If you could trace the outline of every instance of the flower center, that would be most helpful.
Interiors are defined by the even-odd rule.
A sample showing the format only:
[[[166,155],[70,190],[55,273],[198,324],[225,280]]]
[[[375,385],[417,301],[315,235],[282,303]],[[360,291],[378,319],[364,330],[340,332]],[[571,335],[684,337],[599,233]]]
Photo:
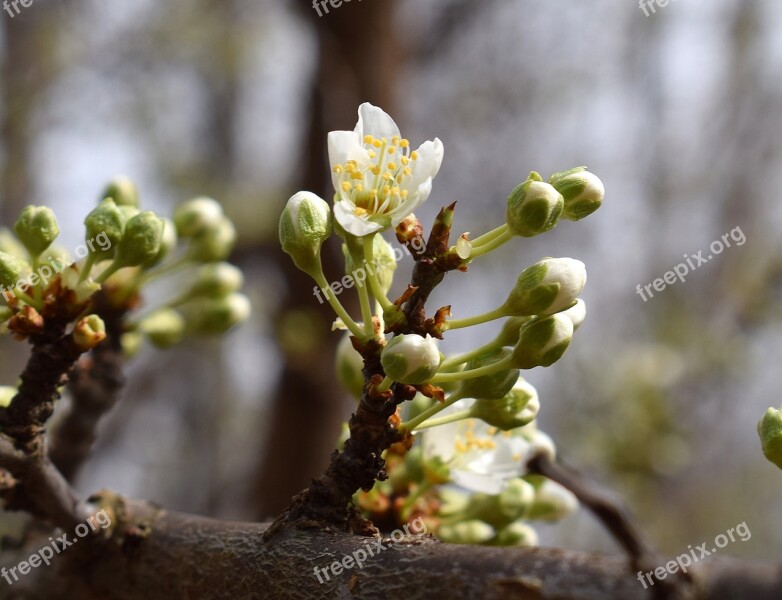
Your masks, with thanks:
[[[408,198],[409,192],[406,186],[412,175],[412,165],[418,158],[418,153],[410,150],[409,140],[394,136],[390,141],[386,138],[377,139],[370,135],[364,135],[363,144],[371,160],[368,166],[360,168],[355,160],[350,160],[343,164],[334,166],[333,171],[341,176],[340,180],[341,191],[345,193],[355,206],[355,213],[358,217],[364,214],[379,215],[392,213]]]

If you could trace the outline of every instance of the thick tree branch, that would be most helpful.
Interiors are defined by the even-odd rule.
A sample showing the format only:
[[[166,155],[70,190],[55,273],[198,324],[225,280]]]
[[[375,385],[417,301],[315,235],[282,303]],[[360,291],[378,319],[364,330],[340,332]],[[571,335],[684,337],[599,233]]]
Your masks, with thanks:
[[[112,539],[70,547],[49,567],[42,567],[13,585],[13,591],[29,599],[132,600],[158,600],[189,598],[287,600],[291,598],[359,598],[366,600],[402,597],[406,600],[436,600],[442,598],[597,600],[641,600],[653,597],[628,570],[623,558],[545,548],[501,548],[442,544],[430,538],[407,538],[397,543],[387,539],[361,537],[338,532],[285,527],[268,541],[262,540],[266,525],[225,522],[165,511],[149,504],[104,494],[95,500],[113,515]],[[748,564],[728,558],[704,561],[694,566],[694,583],[691,600],[772,600],[782,596],[782,577],[777,566]],[[335,562],[373,548],[362,569],[355,566],[326,578],[322,571]],[[0,554],[0,565],[13,565],[41,546],[33,539],[24,550]],[[313,569],[320,568],[321,584]]]

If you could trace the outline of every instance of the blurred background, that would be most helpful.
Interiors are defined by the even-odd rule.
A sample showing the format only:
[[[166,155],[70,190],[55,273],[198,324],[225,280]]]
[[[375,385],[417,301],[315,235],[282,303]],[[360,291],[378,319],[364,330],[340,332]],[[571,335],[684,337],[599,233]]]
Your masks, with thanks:
[[[163,3],[146,0],[37,0],[18,14],[0,13],[0,223],[8,227],[28,202],[54,207],[63,231],[61,245],[73,249],[83,234],[82,222],[107,180],[121,172],[138,181],[144,206],[168,215],[175,203],[200,194],[216,197],[237,224],[241,239],[231,260],[246,270],[254,311],[252,322],[223,339],[192,343],[164,352],[146,348],[129,366],[130,381],[117,407],[102,423],[100,440],[76,484],[83,493],[108,487],[173,509],[237,519],[272,517],[323,468],[353,401],[335,385],[331,358],[338,335],[328,331],[333,315],[312,297],[312,284],[279,249],[276,234],[279,211],[292,192],[307,188],[329,198],[325,135],[331,129],[353,129],[359,103],[368,99],[391,113],[414,145],[437,136],[445,143],[445,159],[428,204],[417,214],[427,226],[440,206],[458,200],[455,230],[480,234],[503,222],[505,196],[534,169],[544,174],[583,164],[602,177],[608,193],[602,209],[582,223],[563,222],[548,235],[509,244],[439,287],[429,306],[449,305],[461,317],[499,306],[520,270],[544,256],[573,256],[588,264],[587,319],[565,357],[553,367],[528,373],[541,398],[540,426],[555,438],[562,458],[608,486],[627,501],[649,535],[667,552],[680,553],[746,520],[753,537],[722,552],[756,558],[768,557],[782,542],[782,474],[762,457],[754,426],[767,407],[780,404],[777,362],[782,347],[780,235],[782,215],[776,193],[782,186],[782,5],[773,0],[680,0],[646,15],[634,0],[555,1],[383,0],[347,3],[320,17],[307,0],[197,0]],[[541,531],[542,544],[614,552],[616,546],[584,511]],[[737,227],[747,238],[645,302],[635,291]],[[3,337],[0,341],[0,384],[14,384],[26,357],[22,346]],[[460,352],[492,337],[496,323],[449,334],[443,348]],[[326,272],[337,275],[341,260],[336,240],[327,248]],[[399,265],[395,291],[402,291],[411,266],[409,257]]]

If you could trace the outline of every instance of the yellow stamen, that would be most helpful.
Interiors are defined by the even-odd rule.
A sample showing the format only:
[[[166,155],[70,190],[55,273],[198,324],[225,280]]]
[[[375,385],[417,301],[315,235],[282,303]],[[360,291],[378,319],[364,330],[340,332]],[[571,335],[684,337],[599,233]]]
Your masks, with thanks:
[[[391,162],[387,163],[387,168],[392,171],[396,170],[397,166],[395,163]]]
[[[350,191],[352,187],[351,183],[346,181],[347,182],[342,182],[341,186],[342,186],[343,191],[348,192]]]
[[[408,140],[403,138],[403,139],[400,140],[398,144],[401,148],[405,148],[409,147],[409,142]]]
[[[373,144],[374,142],[374,137],[371,135],[368,134],[364,136],[364,143],[367,144]]]
[[[412,153],[411,151],[410,157],[413,161],[417,160],[419,155],[417,151],[413,151]]]
[[[392,154],[396,151],[396,147],[394,146],[389,146],[387,150],[388,154]]]

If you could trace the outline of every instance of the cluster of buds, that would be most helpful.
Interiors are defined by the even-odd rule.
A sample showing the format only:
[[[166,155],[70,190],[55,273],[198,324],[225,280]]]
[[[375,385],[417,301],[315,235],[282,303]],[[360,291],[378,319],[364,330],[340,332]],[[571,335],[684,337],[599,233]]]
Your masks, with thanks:
[[[511,191],[506,202],[504,224],[472,240],[466,232],[450,247],[449,237],[454,215],[454,205],[444,208],[435,220],[428,242],[413,211],[428,198],[443,158],[443,145],[437,137],[414,150],[388,114],[369,104],[361,104],[355,130],[330,132],[327,144],[334,190],[333,206],[312,192],[300,191],[289,199],[279,222],[280,244],[297,267],[315,279],[314,297],[329,303],[336,315],[335,328],[348,330],[337,351],[337,377],[359,402],[391,398],[415,399],[393,417],[408,449],[416,431],[426,430],[423,455],[414,450],[392,460],[405,475],[403,488],[410,488],[410,501],[400,487],[386,481],[360,496],[361,505],[372,513],[399,500],[408,509],[429,492],[443,472],[433,467],[439,459],[447,466],[447,481],[490,496],[473,497],[462,510],[443,513],[440,531],[444,540],[510,544],[534,544],[535,534],[521,520],[560,516],[574,507],[574,499],[552,491],[551,482],[541,482],[524,472],[525,459],[534,451],[553,451],[553,443],[535,427],[535,418],[540,406],[536,390],[520,375],[521,371],[551,365],[562,357],[587,312],[580,295],[587,281],[584,263],[570,258],[545,258],[523,270],[500,307],[477,317],[452,318],[449,305],[427,319],[418,303],[419,285],[429,273],[435,286],[448,270],[466,271],[476,260],[516,237],[530,238],[552,230],[562,219],[578,221],[601,206],[605,192],[601,180],[582,167],[554,173],[547,182],[535,171]],[[437,343],[448,330],[473,326],[497,319],[507,319],[497,338],[465,354],[447,357],[441,353]],[[382,235],[391,231],[418,265],[413,282],[396,300],[387,297],[402,250],[392,248]],[[332,234],[341,238],[346,273],[330,281],[323,270],[320,251]],[[350,315],[338,296],[350,288],[357,293],[361,316]],[[473,475],[460,462],[465,455],[473,457],[464,464],[480,465],[488,471]],[[504,506],[501,520],[487,518],[490,506]],[[461,439],[460,427],[474,427],[473,438]],[[501,460],[470,454],[494,451]],[[391,482],[401,482],[390,463]],[[478,443],[478,427],[489,428]],[[447,441],[435,445],[433,434]]]
[[[169,347],[190,335],[211,335],[223,333],[249,316],[249,299],[239,292],[243,284],[242,273],[235,267],[225,262],[237,238],[233,225],[216,201],[205,198],[190,200],[177,207],[172,221],[139,208],[139,196],[133,181],[120,176],[106,187],[98,204],[84,219],[85,238],[72,255],[52,245],[60,233],[54,211],[44,206],[27,206],[10,231],[0,229],[0,333],[12,332],[19,338],[29,337],[42,330],[47,319],[54,318],[72,323],[71,337],[78,348],[87,351],[103,341],[107,334],[102,315],[94,313],[96,293],[102,294],[101,306],[123,316],[122,344],[131,354],[145,338],[158,347]],[[192,281],[186,292],[133,320],[131,312],[139,306],[142,288],[163,277],[171,278],[180,270]]]

